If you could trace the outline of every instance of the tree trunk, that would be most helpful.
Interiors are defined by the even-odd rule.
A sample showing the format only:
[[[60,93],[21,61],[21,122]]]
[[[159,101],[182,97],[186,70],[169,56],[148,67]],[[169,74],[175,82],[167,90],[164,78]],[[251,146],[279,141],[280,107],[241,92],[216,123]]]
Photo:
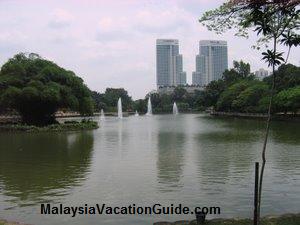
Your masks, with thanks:
[[[258,206],[257,214],[258,216],[258,224],[260,224],[260,216],[262,188],[264,172],[266,161],[266,150],[269,133],[270,126],[272,113],[272,109],[273,99],[275,88],[275,64],[273,63],[272,67],[273,75],[271,93],[268,109],[268,114],[264,140],[262,154],[262,165],[260,173],[259,182],[259,187]],[[274,54],[276,51],[277,38],[275,37],[274,37]]]

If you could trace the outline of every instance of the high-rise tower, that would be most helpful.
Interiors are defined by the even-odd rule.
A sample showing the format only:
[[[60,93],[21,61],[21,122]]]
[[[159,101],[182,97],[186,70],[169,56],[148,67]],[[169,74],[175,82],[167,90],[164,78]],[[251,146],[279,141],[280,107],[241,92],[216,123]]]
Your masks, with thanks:
[[[196,56],[196,70],[193,74],[192,80],[194,85],[199,85],[204,86],[211,82],[211,81],[220,79],[223,73],[228,67],[228,55],[227,42],[225,41],[204,40],[199,42],[199,55]]]
[[[157,39],[156,44],[156,68],[157,86],[175,86],[182,85],[186,84],[186,74],[183,70],[182,55],[179,54],[179,47],[178,40],[174,39]]]

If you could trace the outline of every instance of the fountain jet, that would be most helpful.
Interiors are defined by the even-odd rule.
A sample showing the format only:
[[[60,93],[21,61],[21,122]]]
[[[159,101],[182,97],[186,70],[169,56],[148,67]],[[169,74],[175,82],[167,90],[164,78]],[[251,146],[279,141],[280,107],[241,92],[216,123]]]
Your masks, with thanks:
[[[105,116],[104,111],[105,110],[101,109],[100,120],[105,120]]]
[[[178,114],[178,108],[176,104],[176,102],[174,102],[173,107],[173,114],[176,115]]]
[[[122,107],[122,102],[120,97],[118,100],[118,118],[121,119],[123,118]]]
[[[136,117],[140,115],[139,114],[136,110],[135,112],[135,115]]]
[[[148,101],[147,111],[146,115],[148,115],[148,116],[152,115],[152,108],[151,99],[149,96]]]

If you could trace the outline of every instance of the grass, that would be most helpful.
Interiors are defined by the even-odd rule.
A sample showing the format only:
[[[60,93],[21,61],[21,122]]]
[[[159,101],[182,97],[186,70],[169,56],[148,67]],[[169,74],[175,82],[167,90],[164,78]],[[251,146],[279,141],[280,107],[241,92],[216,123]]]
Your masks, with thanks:
[[[31,125],[19,124],[14,124],[0,125],[0,131],[13,132],[19,131],[28,132],[37,132],[54,131],[58,132],[59,131],[68,131],[85,130],[96,129],[99,127],[97,122],[88,120],[82,120],[81,122],[75,121],[66,121],[65,123],[59,124],[54,124],[46,126],[40,127]]]

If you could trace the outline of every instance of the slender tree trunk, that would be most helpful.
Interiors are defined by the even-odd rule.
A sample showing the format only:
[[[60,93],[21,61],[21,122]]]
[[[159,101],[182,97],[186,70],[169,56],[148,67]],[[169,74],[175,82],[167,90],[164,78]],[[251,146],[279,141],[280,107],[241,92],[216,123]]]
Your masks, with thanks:
[[[287,56],[285,62],[285,64],[287,64],[290,53],[291,47],[290,45],[288,51]]]
[[[257,212],[258,218],[258,224],[260,224],[260,215],[261,203],[262,187],[264,172],[266,161],[266,150],[269,133],[270,125],[271,121],[272,111],[273,98],[275,90],[275,64],[273,63],[272,67],[273,75],[271,93],[268,109],[268,114],[264,140],[262,154],[262,165],[260,173],[259,182],[259,190],[258,195],[259,193],[258,200],[258,208]],[[274,48],[274,54],[276,51],[277,39],[278,38],[274,37],[274,45],[273,50]]]

